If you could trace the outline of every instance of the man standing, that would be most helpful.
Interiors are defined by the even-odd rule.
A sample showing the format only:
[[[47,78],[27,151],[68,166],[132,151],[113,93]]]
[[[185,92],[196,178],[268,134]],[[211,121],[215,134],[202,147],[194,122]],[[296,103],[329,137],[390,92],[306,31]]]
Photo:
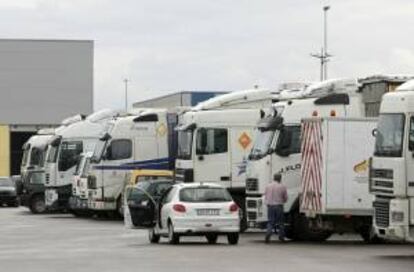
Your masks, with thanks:
[[[273,178],[273,182],[269,183],[266,187],[265,192],[265,203],[267,206],[268,220],[267,227],[267,231],[265,239],[266,243],[270,242],[270,238],[274,229],[277,224],[279,228],[278,235],[279,233],[279,240],[283,242],[285,241],[284,220],[284,205],[288,199],[287,193],[287,189],[285,185],[281,184],[281,174],[275,174]]]

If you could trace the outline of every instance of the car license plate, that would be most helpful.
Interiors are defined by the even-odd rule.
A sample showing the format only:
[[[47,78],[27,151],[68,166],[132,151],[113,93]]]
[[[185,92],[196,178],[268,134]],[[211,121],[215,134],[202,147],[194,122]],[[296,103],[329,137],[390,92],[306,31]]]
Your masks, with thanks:
[[[219,209],[197,209],[197,215],[202,216],[212,216],[219,215]]]
[[[58,195],[55,190],[46,190],[45,195],[45,203],[47,206],[51,206],[58,198]]]

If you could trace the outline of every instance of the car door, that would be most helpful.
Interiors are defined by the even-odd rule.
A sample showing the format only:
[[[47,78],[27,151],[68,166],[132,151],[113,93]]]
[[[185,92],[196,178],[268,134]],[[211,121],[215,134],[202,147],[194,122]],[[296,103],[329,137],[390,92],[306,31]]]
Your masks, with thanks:
[[[155,215],[157,203],[155,202],[153,198],[148,191],[143,188],[134,187],[127,196],[127,202],[131,218],[132,223],[135,227],[146,228],[150,228],[154,227],[155,223]]]
[[[178,189],[176,187],[172,187],[166,191],[164,196],[160,199],[158,210],[158,220],[159,225],[158,225],[161,231],[167,230],[168,224],[168,219],[170,215],[171,209],[171,204]]]

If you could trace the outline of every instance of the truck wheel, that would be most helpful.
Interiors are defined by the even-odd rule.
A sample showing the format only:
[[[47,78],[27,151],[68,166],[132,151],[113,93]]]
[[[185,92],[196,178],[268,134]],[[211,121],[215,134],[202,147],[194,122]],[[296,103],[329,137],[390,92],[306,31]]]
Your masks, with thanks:
[[[153,228],[151,229],[150,229],[148,233],[149,233],[149,239],[150,243],[158,243],[160,239],[160,236],[155,233],[155,229]]]
[[[170,244],[178,244],[179,242],[179,238],[180,238],[178,234],[174,232],[174,229],[172,224],[171,221],[168,225],[168,240]]]
[[[125,217],[124,216],[123,206],[122,199],[122,195],[120,196],[119,197],[117,201],[117,215],[121,218]]]
[[[359,231],[360,234],[363,240],[367,243],[375,244],[382,243],[383,241],[383,239],[382,239],[375,234],[371,226],[365,226],[367,227],[362,227]]]
[[[230,245],[234,245],[238,244],[239,238],[239,233],[229,233],[227,236],[228,242]]]
[[[31,212],[35,214],[43,213],[46,211],[46,207],[44,199],[44,197],[37,195],[38,196],[34,196],[31,200],[30,207]]]
[[[294,240],[305,241],[321,242],[326,240],[333,234],[329,231],[325,230],[317,230],[311,229],[309,225],[309,221],[306,217],[305,215],[298,213],[300,212],[296,212],[293,216],[293,231],[292,235]]]
[[[211,234],[206,234],[206,238],[209,244],[216,244],[218,239],[218,235],[213,233],[209,233]]]

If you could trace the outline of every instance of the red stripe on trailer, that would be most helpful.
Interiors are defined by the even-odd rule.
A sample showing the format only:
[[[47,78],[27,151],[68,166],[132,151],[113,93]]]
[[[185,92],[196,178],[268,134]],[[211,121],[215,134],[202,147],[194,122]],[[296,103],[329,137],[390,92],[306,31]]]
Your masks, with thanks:
[[[322,184],[322,147],[321,126],[321,120],[314,120],[310,121],[302,122],[302,143],[301,147],[302,151],[301,186],[302,191],[301,206],[301,211],[312,211],[316,212],[321,210],[322,206],[321,200]]]

